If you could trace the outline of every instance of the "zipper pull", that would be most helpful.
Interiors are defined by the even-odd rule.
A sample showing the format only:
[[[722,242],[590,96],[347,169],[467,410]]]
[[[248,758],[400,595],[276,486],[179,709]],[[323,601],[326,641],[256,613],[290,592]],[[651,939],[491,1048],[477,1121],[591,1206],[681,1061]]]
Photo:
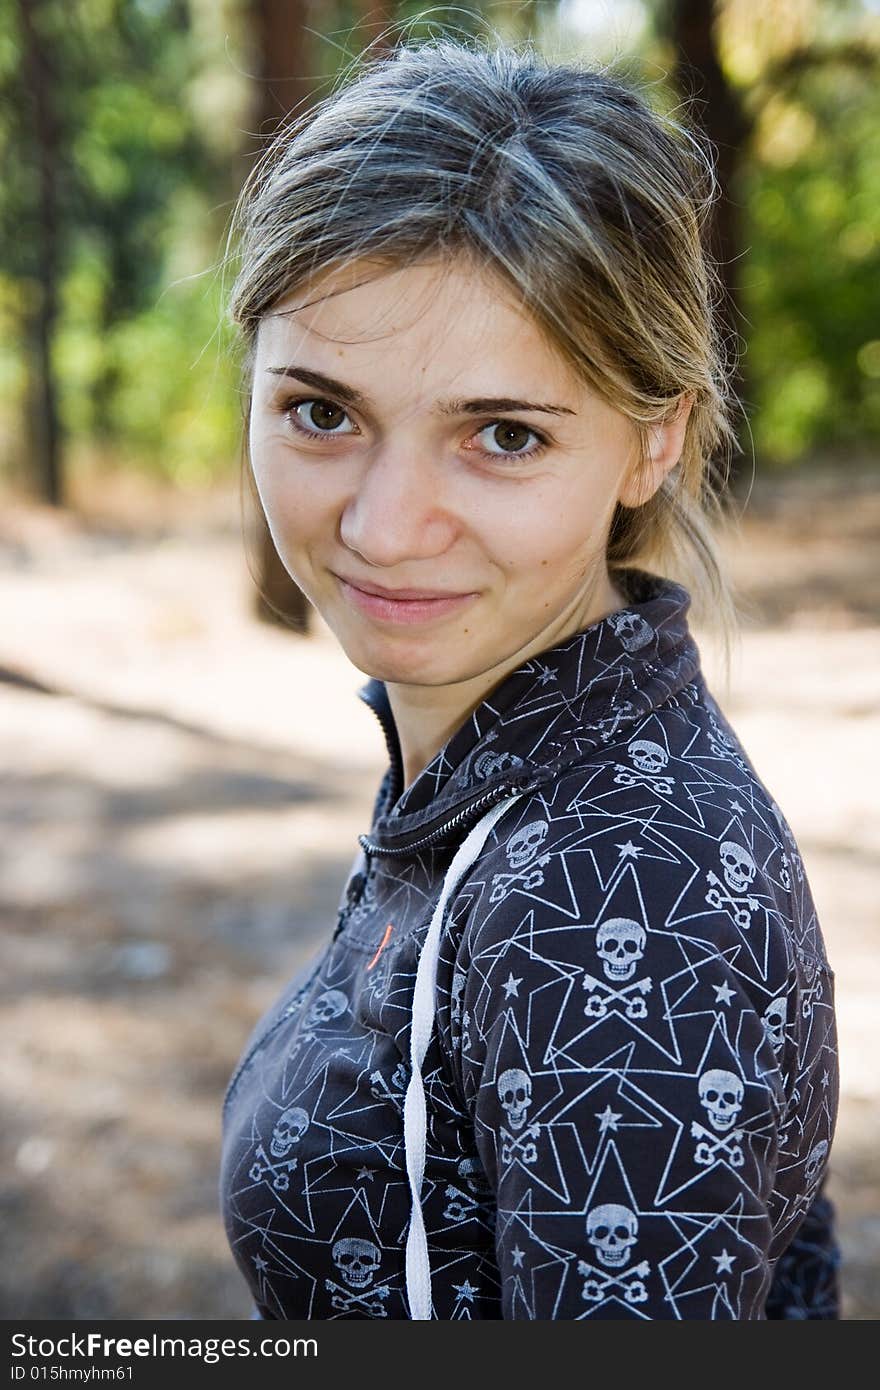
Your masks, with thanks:
[[[367,972],[372,970],[379,958],[389,939],[393,929],[393,925],[390,921],[386,927],[382,940],[372,959],[366,967]]]
[[[339,935],[351,910],[361,895],[365,886],[370,869],[370,860],[368,852],[362,848],[362,857],[365,867],[357,870],[351,874],[346,887],[344,901],[338,911],[337,920],[332,939],[334,942]]]

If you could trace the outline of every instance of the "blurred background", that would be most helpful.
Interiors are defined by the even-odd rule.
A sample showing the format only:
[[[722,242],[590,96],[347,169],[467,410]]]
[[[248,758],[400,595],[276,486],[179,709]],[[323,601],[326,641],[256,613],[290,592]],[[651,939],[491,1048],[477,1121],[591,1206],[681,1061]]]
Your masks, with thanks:
[[[221,1099],[251,1025],[325,938],[386,761],[380,727],[353,692],[364,680],[284,573],[239,481],[243,398],[224,303],[227,224],[240,183],[281,118],[330,91],[340,72],[404,35],[477,34],[532,40],[552,57],[607,61],[701,125],[715,144],[723,191],[711,232],[725,279],[724,313],[741,346],[742,446],[730,488],[740,531],[725,543],[747,615],[728,690],[721,687],[719,654],[695,627],[709,683],[798,837],[836,976],[843,1090],[830,1176],[844,1252],[844,1317],[880,1317],[880,953],[878,947],[880,804],[880,0],[538,0],[446,6],[347,0],[3,0],[0,4],[0,932],[3,1045],[0,1055],[0,1318],[246,1318],[251,1306],[225,1241],[217,1204]]]

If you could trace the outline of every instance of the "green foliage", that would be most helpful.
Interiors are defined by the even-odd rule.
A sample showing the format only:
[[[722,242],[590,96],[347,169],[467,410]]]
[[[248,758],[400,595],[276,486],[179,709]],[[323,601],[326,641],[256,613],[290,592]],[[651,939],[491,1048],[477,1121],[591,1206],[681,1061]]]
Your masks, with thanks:
[[[190,25],[190,5],[181,0],[44,0],[35,10],[35,23],[48,48],[47,91],[57,130],[55,160],[59,308],[51,346],[61,420],[70,455],[86,453],[90,441],[122,462],[187,483],[230,470],[240,421],[235,369],[224,336],[221,288],[213,271],[223,233],[222,214],[234,196],[238,173],[220,142],[204,136],[197,99],[206,100],[199,47]],[[0,378],[7,388],[0,430],[12,443],[4,458],[26,457],[27,440],[21,432],[31,360],[27,351],[30,319],[43,291],[45,263],[39,220],[41,184],[33,120],[35,102],[24,64],[9,61],[10,52],[21,49],[21,35],[7,11],[0,24],[0,145],[9,174],[0,187],[0,321],[3,327]]]
[[[47,54],[47,86],[56,123],[58,313],[51,347],[68,457],[95,449],[119,462],[191,485],[237,468],[242,412],[234,346],[225,324],[224,285],[218,274],[229,214],[248,161],[260,146],[250,103],[258,63],[246,0],[44,0],[32,11]],[[821,447],[874,447],[880,439],[880,90],[875,69],[836,65],[807,68],[766,101],[735,197],[743,209],[742,308],[751,425],[761,459],[783,465]],[[40,236],[40,167],[35,136],[35,110],[16,6],[0,7],[0,395],[0,436],[9,443],[5,458],[27,459],[25,419],[32,314],[43,293],[44,254]],[[429,7],[403,0],[396,13],[414,39],[448,29],[462,37],[481,31],[481,10],[491,26],[516,41],[553,9],[548,0]],[[355,0],[328,1],[313,48],[315,78],[323,89],[377,31],[374,25],[359,36]]]
[[[808,70],[765,117],[760,130],[737,197],[745,209],[745,245],[741,301],[748,343],[747,358],[756,450],[771,461],[789,462],[807,450],[875,444],[880,440],[880,92],[875,73],[846,71],[835,65],[823,70]]]
[[[82,247],[65,282],[64,309],[55,346],[55,362],[61,390],[61,416],[70,437],[112,442],[119,464],[147,469],[160,477],[190,486],[230,472],[241,416],[232,347],[223,319],[222,286],[217,275],[168,275],[175,247],[202,248],[204,266],[210,258],[209,223],[204,206],[194,194],[180,189],[171,202],[161,240],[167,252],[152,294],[140,308],[121,315],[100,335],[96,330],[105,298],[106,260],[93,248]]]

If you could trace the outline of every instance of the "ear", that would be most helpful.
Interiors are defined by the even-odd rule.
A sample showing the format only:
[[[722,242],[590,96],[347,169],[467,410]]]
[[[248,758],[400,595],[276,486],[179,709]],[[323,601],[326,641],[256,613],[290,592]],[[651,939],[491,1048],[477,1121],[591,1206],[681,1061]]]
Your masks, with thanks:
[[[673,404],[666,419],[648,427],[647,459],[635,458],[618,493],[618,501],[625,507],[636,508],[650,500],[681,456],[687,423],[694,403],[694,396],[682,394]]]

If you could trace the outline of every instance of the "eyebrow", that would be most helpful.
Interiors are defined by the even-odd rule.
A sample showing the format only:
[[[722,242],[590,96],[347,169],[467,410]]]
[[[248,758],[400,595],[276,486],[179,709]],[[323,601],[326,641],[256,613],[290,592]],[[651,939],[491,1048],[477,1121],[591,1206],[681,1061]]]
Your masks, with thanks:
[[[454,398],[438,402],[435,408],[436,413],[446,416],[477,414],[499,411],[532,411],[557,415],[576,415],[576,411],[563,405],[522,401],[504,397],[482,397],[469,399]],[[361,391],[314,370],[292,364],[287,366],[271,367],[265,369],[271,374],[292,378],[321,391],[348,405],[360,408],[368,403],[368,399]]]

